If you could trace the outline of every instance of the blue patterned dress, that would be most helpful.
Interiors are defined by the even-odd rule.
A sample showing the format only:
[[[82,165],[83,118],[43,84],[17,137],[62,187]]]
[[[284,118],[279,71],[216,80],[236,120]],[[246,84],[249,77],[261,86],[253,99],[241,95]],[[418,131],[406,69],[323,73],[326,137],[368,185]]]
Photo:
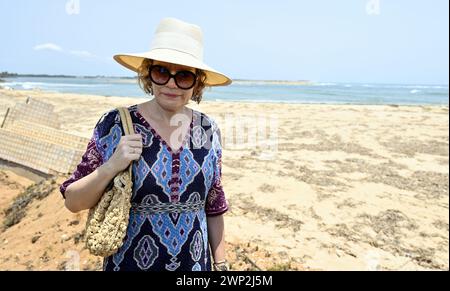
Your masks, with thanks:
[[[189,133],[185,138],[181,147],[176,151],[170,148],[139,112],[137,105],[128,107],[132,119],[135,132],[142,134],[143,150],[140,159],[132,163],[133,181],[132,207],[127,232],[124,243],[117,253],[104,259],[103,269],[109,271],[141,270],[139,271],[162,270],[178,271],[211,270],[211,257],[208,240],[207,216],[222,215],[228,208],[221,182],[221,154],[220,131],[215,122],[203,113],[194,110]],[[81,160],[71,177],[59,187],[63,197],[67,187],[72,183],[91,173],[111,157],[123,133],[119,111],[115,109],[104,114],[96,124],[93,135]]]

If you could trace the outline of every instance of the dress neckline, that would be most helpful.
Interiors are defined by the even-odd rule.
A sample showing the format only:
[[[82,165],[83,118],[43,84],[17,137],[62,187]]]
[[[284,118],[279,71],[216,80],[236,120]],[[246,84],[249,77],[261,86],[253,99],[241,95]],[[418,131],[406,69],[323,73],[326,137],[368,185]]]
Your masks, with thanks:
[[[140,113],[138,105],[136,105],[136,114],[137,116],[146,127],[150,129],[152,133],[167,149],[171,154],[178,155],[183,149],[185,145],[188,141],[192,134],[192,130],[194,122],[196,117],[195,110],[188,108],[189,109],[190,109],[192,114],[190,123],[189,128],[183,139],[180,147],[175,151],[173,151],[172,147],[167,143],[144,116]]]

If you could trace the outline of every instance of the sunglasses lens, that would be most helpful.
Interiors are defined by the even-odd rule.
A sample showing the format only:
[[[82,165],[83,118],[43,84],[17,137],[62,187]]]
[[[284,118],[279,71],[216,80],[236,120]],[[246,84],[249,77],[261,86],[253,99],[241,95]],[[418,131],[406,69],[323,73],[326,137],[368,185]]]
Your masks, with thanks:
[[[167,83],[170,78],[170,72],[165,68],[161,66],[152,66],[150,70],[150,77],[153,82],[159,85],[163,85]]]
[[[150,67],[149,74],[151,81],[159,85],[166,85],[172,76],[169,70],[162,66],[156,65]],[[174,76],[175,82],[178,87],[182,89],[189,89],[194,86],[196,81],[196,77],[195,73],[185,70],[187,71],[181,71],[177,72]]]
[[[196,77],[194,73],[189,71],[179,71],[181,72],[177,72],[175,76],[175,80],[178,86],[183,89],[188,89],[192,87],[195,83],[195,81]]]

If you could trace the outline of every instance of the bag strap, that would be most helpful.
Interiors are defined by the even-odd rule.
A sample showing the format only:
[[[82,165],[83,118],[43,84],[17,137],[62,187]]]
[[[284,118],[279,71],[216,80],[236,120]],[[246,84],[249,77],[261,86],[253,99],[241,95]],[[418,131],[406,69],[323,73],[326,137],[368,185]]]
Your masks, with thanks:
[[[132,120],[129,111],[126,107],[119,107],[118,110],[120,114],[122,126],[124,130],[124,135],[128,135],[136,133],[134,131]],[[132,162],[128,168],[128,169],[130,177],[132,177],[132,166],[131,168]]]
[[[125,134],[126,135],[134,134],[133,124],[131,118],[130,114],[127,108],[123,107],[119,107],[118,109],[120,114],[123,128],[124,128]]]

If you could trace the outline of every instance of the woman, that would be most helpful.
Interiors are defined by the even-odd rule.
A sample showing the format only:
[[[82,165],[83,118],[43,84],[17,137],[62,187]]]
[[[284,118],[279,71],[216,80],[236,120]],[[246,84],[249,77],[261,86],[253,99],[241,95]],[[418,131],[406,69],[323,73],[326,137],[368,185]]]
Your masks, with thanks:
[[[117,253],[104,259],[103,270],[175,270],[179,271],[196,270],[211,270],[211,255],[215,270],[227,270],[224,245],[224,227],[223,214],[228,208],[221,182],[221,157],[220,130],[213,120],[204,114],[186,107],[190,99],[200,103],[204,86],[230,85],[231,79],[206,65],[202,61],[203,47],[200,27],[172,18],[166,18],[161,21],[156,31],[150,51],[142,54],[121,54],[114,57],[117,62],[138,73],[139,84],[145,92],[154,96],[153,100],[128,107],[136,134],[124,136],[119,114],[117,109],[109,111],[102,116],[95,127],[94,132],[80,163],[71,177],[61,185],[60,190],[64,197],[66,207],[74,213],[95,206],[111,180],[132,162],[133,180],[132,208],[124,243]]]

